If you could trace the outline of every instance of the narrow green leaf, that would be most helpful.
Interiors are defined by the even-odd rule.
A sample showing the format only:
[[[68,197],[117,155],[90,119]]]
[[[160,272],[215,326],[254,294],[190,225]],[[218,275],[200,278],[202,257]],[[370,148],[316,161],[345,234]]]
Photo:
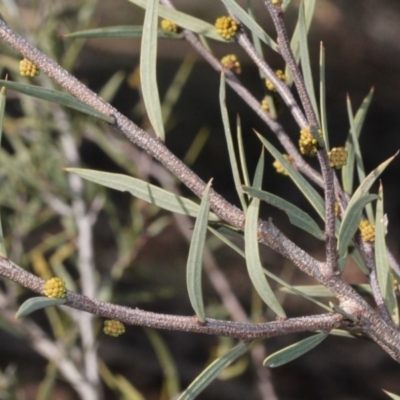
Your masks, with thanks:
[[[85,179],[109,188],[125,192],[126,191],[139,198],[166,210],[194,217],[197,217],[199,210],[199,205],[188,199],[172,193],[136,178],[120,174],[110,173],[87,169],[69,168],[65,171],[75,173]],[[210,221],[217,221],[220,219],[211,212],[209,216]]]
[[[317,103],[316,99],[310,60],[309,55],[307,33],[306,21],[305,16],[305,4],[302,0],[300,7],[299,14],[299,18],[300,46],[300,56],[304,82],[313,108],[318,121],[318,124],[321,125],[319,116]]]
[[[169,349],[165,341],[161,335],[157,330],[153,329],[144,329],[145,332],[157,356],[160,365],[163,371],[164,379],[164,387],[165,393],[168,399],[178,398],[177,397],[180,391],[180,384],[179,375],[176,364],[174,358]]]
[[[55,306],[65,304],[66,299],[57,299],[46,297],[34,297],[25,301],[19,308],[15,316],[15,319],[21,318],[26,316],[37,310],[52,306]]]
[[[354,166],[355,160],[357,168],[360,183],[365,177],[364,167],[362,161],[362,156],[358,141],[365,118],[373,98],[374,88],[372,88],[369,93],[364,99],[355,116],[353,116],[352,108],[350,98],[347,98],[347,108],[350,125],[350,136],[347,142],[346,147],[348,154],[347,163],[342,169],[342,175],[344,190],[349,194],[351,194],[353,190]]]
[[[262,185],[264,170],[264,150],[263,148],[258,162],[256,168],[253,180],[253,187],[255,187],[257,189],[261,189]]]
[[[1,144],[3,125],[3,121],[5,109],[6,99],[6,93],[7,91],[5,87],[1,87],[0,92],[0,146]],[[0,256],[7,257],[4,238],[1,220],[1,217],[0,219]]]
[[[126,76],[125,72],[121,70],[119,70],[111,76],[111,77],[103,86],[99,92],[99,96],[105,100],[106,101],[110,103],[112,102],[116,94],[120,88]]]
[[[400,400],[400,396],[385,390],[382,391],[387,394],[391,399],[396,400]]]
[[[293,288],[309,296],[316,297],[334,297],[333,293],[329,289],[322,285],[294,285]],[[369,284],[358,284],[356,285],[350,285],[361,295],[371,295],[372,293],[371,288]],[[279,290],[286,293],[291,293],[293,289],[285,287],[279,288]]]
[[[226,42],[217,32],[216,28],[212,25],[206,22],[169,7],[164,6],[160,4],[158,8],[158,16],[170,20],[174,22],[180,27],[215,40]],[[132,3],[144,9],[146,9],[148,5],[148,0],[128,0]]]
[[[290,45],[295,59],[298,64],[300,57],[300,25],[298,20],[292,37]],[[305,3],[305,12],[306,28],[308,33],[311,24],[314,12],[315,4],[316,0],[307,0]],[[288,85],[291,85],[292,81],[292,76],[290,70],[287,65],[285,69],[285,74],[288,78]]]
[[[187,285],[190,302],[199,320],[203,322],[205,321],[205,315],[202,291],[202,266],[205,241],[207,230],[207,225],[210,205],[209,202],[209,194],[212,180],[210,181],[205,188],[202,199],[198,216],[195,223],[187,261]]]
[[[342,221],[339,233],[338,244],[339,255],[343,256],[346,253],[349,242],[349,236],[353,237],[355,230],[351,236],[349,232],[344,231],[347,229],[354,229],[354,224],[353,226],[350,222],[346,222],[347,227],[343,227],[344,222],[348,218],[355,219],[354,210],[357,209],[360,203],[360,199],[366,196],[371,187],[376,180],[382,173],[385,169],[393,160],[397,155],[397,153],[381,164],[370,173],[361,183],[353,195],[349,202]],[[354,204],[357,203],[357,206]]]
[[[307,199],[323,220],[325,219],[325,204],[323,199],[318,193],[304,177],[297,171],[269,141],[256,132],[257,135],[263,144],[275,159],[281,163],[294,183]]]
[[[221,73],[219,97],[221,113],[225,135],[228,151],[231,168],[236,190],[243,210],[247,210],[247,205],[241,187],[241,183],[238,165],[236,157],[235,152],[230,126],[228,113],[226,105],[225,77],[224,73]]]
[[[354,235],[358,229],[361,218],[362,211],[366,205],[372,201],[377,199],[379,197],[374,194],[366,194],[354,202],[348,205],[345,212],[340,226],[338,238],[338,242],[337,246],[340,258],[345,256],[347,252],[347,249]]]
[[[270,286],[264,274],[259,255],[258,240],[258,216],[260,199],[254,198],[251,202],[246,213],[245,228],[245,245],[246,263],[249,275],[253,285],[264,302],[280,317],[285,317],[286,315]]]
[[[62,36],[65,38],[81,39],[100,38],[142,38],[143,26],[136,26],[128,25],[126,26],[113,26],[77,31]],[[176,39],[181,39],[180,35],[165,31],[159,28],[157,32],[159,38],[160,37]]]
[[[192,400],[196,398],[199,394],[217,378],[219,374],[233,362],[245,353],[249,349],[249,344],[240,343],[225,354],[217,359],[200,374],[181,395],[177,400]]]
[[[108,123],[112,124],[115,122],[113,118],[101,113],[87,105],[73,96],[69,94],[61,92],[32,85],[28,85],[4,80],[0,80],[0,85],[1,85],[15,91],[37,98],[59,104],[73,109],[83,113],[100,119]]]
[[[159,0],[148,0],[145,15],[141,45],[140,60],[140,76],[143,99],[150,122],[156,134],[161,140],[165,140],[165,135],[160,102],[158,89],[156,72],[157,60],[157,40],[158,18],[158,12]]]
[[[324,141],[326,150],[328,151],[330,150],[328,130],[327,120],[326,99],[326,94],[325,71],[325,49],[322,42],[320,44],[320,115],[321,127]]]
[[[248,29],[262,41],[270,47],[275,51],[277,51],[277,44],[261,27],[248,13],[233,0],[222,0],[227,9],[233,13]]]
[[[302,297],[306,299],[327,311],[331,313],[331,308],[324,304],[316,300],[312,297],[303,292],[296,287],[289,284],[274,274],[264,268],[263,271],[264,274],[278,283],[284,287],[286,291]],[[209,226],[208,228],[211,232],[224,243],[242,257],[244,258],[246,257],[245,253],[227,238],[220,232],[215,230]],[[281,287],[280,290],[284,290]]]
[[[316,222],[306,213],[296,206],[289,202],[275,195],[268,192],[255,189],[251,187],[243,186],[244,193],[247,193],[253,197],[256,197],[263,201],[276,207],[285,212],[288,216],[292,224],[300,228],[309,233],[320,240],[324,240],[325,238],[324,232],[320,229]]]
[[[248,186],[250,185],[250,181],[248,171],[246,158],[244,149],[242,132],[241,123],[239,115],[237,117],[237,139],[239,152],[240,162],[241,169],[244,183]]]
[[[399,314],[397,300],[392,281],[392,275],[390,269],[387,253],[387,248],[385,240],[386,230],[387,230],[383,208],[383,190],[382,185],[380,185],[379,192],[379,198],[377,202],[376,210],[375,233],[375,261],[379,285],[384,301],[390,315],[394,323],[397,325],[399,324]]]
[[[280,366],[292,361],[296,359],[305,354],[321,343],[329,335],[322,333],[320,333],[300,341],[281,350],[267,357],[264,361],[263,365],[272,368]]]

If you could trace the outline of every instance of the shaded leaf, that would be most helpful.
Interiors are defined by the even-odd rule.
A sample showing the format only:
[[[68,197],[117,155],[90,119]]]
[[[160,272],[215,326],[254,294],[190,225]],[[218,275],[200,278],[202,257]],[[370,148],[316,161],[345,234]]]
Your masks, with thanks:
[[[66,303],[66,299],[58,299],[46,297],[34,297],[25,301],[19,308],[15,316],[16,319],[27,316],[33,312],[47,307],[61,305]]]
[[[5,108],[6,100],[6,89],[7,88],[3,87],[0,90],[0,144],[1,144],[3,125],[3,121]],[[1,219],[0,217],[0,256],[7,257],[4,238]]]
[[[326,150],[328,151],[330,150],[328,130],[327,120],[326,99],[326,94],[325,71],[325,49],[321,41],[320,48],[320,85],[319,83],[320,91],[320,115],[321,127],[324,141]]]
[[[263,144],[275,159],[280,162],[285,169],[289,176],[298,188],[303,194],[307,199],[323,220],[325,219],[325,204],[323,199],[318,193],[311,185],[283,156],[269,141],[256,132],[257,135]]]
[[[188,199],[172,193],[136,178],[125,175],[87,169],[71,168],[67,168],[66,171],[75,173],[85,179],[109,188],[125,192],[126,191],[139,198],[166,210],[194,217],[197,217],[199,210],[199,205]],[[219,218],[211,212],[209,216],[210,221],[219,221]]]
[[[196,398],[207,386],[211,384],[213,380],[217,378],[220,373],[234,361],[242,355],[248,350],[249,344],[240,343],[235,347],[230,350],[225,354],[217,359],[200,374],[181,395],[177,400],[191,400]]]
[[[385,238],[387,228],[385,223],[383,207],[383,190],[381,185],[379,189],[379,198],[377,202],[376,210],[375,233],[375,261],[377,272],[377,276],[381,293],[390,316],[395,324],[399,325],[399,317],[398,306],[395,291],[393,285],[392,276],[387,254],[387,248]]]
[[[59,104],[81,112],[90,116],[98,118],[108,123],[113,124],[115,119],[99,112],[73,96],[69,94],[62,92],[31,85],[22,84],[3,80],[0,80],[0,84],[8,88],[21,93],[44,100]]]
[[[187,261],[187,285],[190,302],[199,320],[203,322],[205,321],[205,315],[203,298],[202,293],[202,271],[203,255],[206,235],[209,210],[209,195],[211,184],[211,180],[205,188],[202,199],[198,216],[196,220],[190,245],[189,253]]]
[[[263,365],[272,368],[280,366],[292,361],[296,359],[305,354],[321,343],[328,335],[327,334],[319,333],[289,346],[269,356],[264,360]]]
[[[253,197],[256,197],[272,205],[285,212],[288,216],[292,224],[296,226],[309,233],[320,240],[324,240],[325,238],[324,232],[320,229],[316,222],[306,213],[296,206],[289,202],[275,195],[268,192],[264,191],[257,190],[251,187],[243,186],[244,193],[247,193]]]
[[[340,226],[337,246],[339,254],[339,258],[344,257],[347,252],[347,248],[352,240],[354,235],[358,229],[361,218],[362,212],[365,206],[372,201],[377,199],[379,196],[372,194],[367,194],[350,203],[346,209]]]
[[[243,193],[241,189],[241,184],[239,170],[234,147],[227,108],[226,106],[225,77],[224,73],[221,73],[219,96],[219,98],[222,118],[225,135],[231,168],[236,190],[239,197],[240,203],[241,201],[242,210],[247,210],[247,205]]]
[[[74,32],[68,34],[62,35],[66,38],[82,39],[97,38],[114,38],[118,37],[127,38],[142,38],[143,26],[136,26],[128,25],[126,26],[113,26],[90,29]],[[158,37],[162,37],[175,39],[175,38],[179,39],[182,37],[179,35],[171,32],[167,32],[159,28],[157,32]]]

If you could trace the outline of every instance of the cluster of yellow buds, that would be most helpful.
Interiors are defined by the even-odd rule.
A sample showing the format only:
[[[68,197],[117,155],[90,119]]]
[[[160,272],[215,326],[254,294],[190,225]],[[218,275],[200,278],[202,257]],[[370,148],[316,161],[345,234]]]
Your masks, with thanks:
[[[179,27],[172,21],[166,19],[162,19],[160,25],[161,25],[161,29],[166,32],[178,33]]]
[[[215,26],[219,35],[223,37],[224,39],[229,40],[236,35],[237,31],[238,31],[239,27],[235,20],[228,16],[222,16],[217,19],[215,23]]]
[[[304,128],[300,131],[300,135],[299,144],[300,152],[304,155],[311,156],[311,157],[316,155],[319,148],[318,139],[314,138],[310,131],[310,130],[309,126],[308,128]],[[318,133],[321,135],[322,133],[319,129]]]
[[[227,69],[232,71],[237,74],[240,74],[241,72],[241,66],[239,61],[238,60],[236,55],[234,54],[230,54],[225,56],[221,59],[221,64]]]
[[[362,220],[359,225],[359,229],[361,234],[362,240],[365,242],[374,242],[375,240],[375,227],[367,220]]]
[[[30,61],[28,59],[24,58],[24,59],[20,61],[19,67],[21,76],[32,78],[38,76],[40,72],[38,68]]]
[[[277,160],[276,159],[273,163],[273,167],[275,168],[277,173],[284,175],[288,175],[288,173],[282,164]],[[293,159],[290,155],[286,154],[284,154],[283,157],[291,164],[293,164]]]
[[[56,277],[53,277],[45,282],[42,292],[46,297],[61,299],[65,298],[67,289],[66,290],[66,285],[65,281],[60,278]]]
[[[117,320],[105,320],[104,323],[104,327],[103,329],[104,333],[110,336],[117,337],[124,333],[125,331],[125,327],[123,323]]]
[[[282,102],[279,96],[275,94],[272,94],[272,101],[277,115],[280,114],[283,109],[283,107]],[[265,111],[271,113],[269,99],[268,101],[268,96],[266,96],[262,99],[261,104],[261,108]]]
[[[337,148],[332,148],[330,152],[328,154],[330,162],[330,166],[339,169],[343,166],[346,165],[347,159],[348,154],[346,149],[343,147],[335,147]]]
[[[281,82],[286,82],[287,80],[287,78],[285,74],[282,70],[276,70],[275,73],[279,80],[283,81]],[[272,82],[269,78],[266,78],[265,80],[265,84],[268,90],[272,91],[276,91],[275,85]]]

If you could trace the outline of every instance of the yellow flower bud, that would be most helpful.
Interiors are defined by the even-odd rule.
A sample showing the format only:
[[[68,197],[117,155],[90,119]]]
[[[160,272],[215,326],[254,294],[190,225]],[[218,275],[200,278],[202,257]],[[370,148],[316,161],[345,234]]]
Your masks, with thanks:
[[[362,220],[359,225],[359,229],[361,234],[362,240],[365,242],[374,242],[375,240],[375,227],[367,220]]]
[[[300,152],[303,154],[311,157],[316,155],[319,148],[319,144],[317,139],[313,137],[313,136],[310,131],[310,130],[309,126],[308,128],[304,128],[300,131],[300,135],[299,144]],[[318,133],[322,136],[322,132],[319,129]]]
[[[221,59],[221,64],[227,69],[232,71],[237,74],[240,74],[241,72],[241,66],[239,61],[238,60],[236,55],[234,54],[230,54],[225,56]]]
[[[236,35],[237,31],[238,31],[239,27],[235,20],[228,16],[223,16],[219,18],[215,21],[215,26],[219,35],[223,37],[224,39],[229,40]]]
[[[162,30],[167,32],[178,33],[179,27],[172,21],[166,19],[162,19],[160,24]]]
[[[275,168],[277,173],[284,175],[288,175],[287,171],[286,170],[282,164],[277,160],[276,159],[273,163],[273,167]],[[293,159],[290,155],[286,154],[283,155],[283,156],[288,162],[292,164],[293,163]]]
[[[20,75],[23,76],[27,77],[32,78],[39,75],[40,71],[39,70],[32,62],[25,58],[21,60],[19,65],[20,71]]]
[[[42,293],[47,297],[53,298],[57,298],[61,299],[66,297],[66,292],[67,290],[65,281],[58,277],[54,277],[46,281],[43,287]]]
[[[339,169],[344,165],[346,165],[347,159],[347,150],[343,147],[339,147],[335,148],[332,148],[330,152],[328,154],[330,162],[330,166]]]
[[[117,320],[105,320],[104,323],[104,327],[103,329],[104,333],[110,336],[117,337],[124,333],[125,331],[125,327],[123,323]]]

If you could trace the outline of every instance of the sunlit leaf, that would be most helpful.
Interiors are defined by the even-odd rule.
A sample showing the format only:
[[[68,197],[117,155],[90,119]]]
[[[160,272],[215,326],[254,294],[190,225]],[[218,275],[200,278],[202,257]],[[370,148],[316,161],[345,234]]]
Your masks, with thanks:
[[[109,188],[125,192],[126,191],[139,198],[166,210],[190,216],[197,217],[199,210],[199,205],[188,199],[167,191],[136,178],[120,174],[110,173],[88,169],[68,168],[66,171],[75,173],[85,179]],[[210,221],[217,221],[220,219],[211,212],[209,216]]]
[[[34,297],[25,301],[19,308],[15,316],[16,319],[24,317],[32,313],[33,312],[47,307],[61,305],[66,303],[66,299],[58,299],[46,297]]]
[[[143,99],[148,116],[152,126],[156,134],[161,140],[165,140],[165,135],[159,95],[158,89],[156,69],[157,65],[157,41],[158,13],[159,0],[148,0],[146,10],[144,22],[144,28],[142,36],[140,58],[140,77]]]
[[[286,315],[283,309],[271,288],[264,274],[263,267],[260,260],[258,244],[258,216],[260,199],[254,198],[251,202],[246,213],[245,230],[245,245],[246,263],[248,272],[253,285],[264,302],[280,317],[285,317]]]
[[[382,391],[387,394],[391,399],[396,400],[400,400],[400,396],[385,390]]]
[[[216,28],[212,25],[206,22],[174,9],[169,7],[164,6],[160,4],[158,8],[158,15],[161,17],[172,21],[182,28],[187,29],[193,32],[207,37],[216,40],[225,42],[226,40],[221,37],[217,32]],[[148,2],[147,0],[128,0],[132,3],[144,9],[146,9]]]

